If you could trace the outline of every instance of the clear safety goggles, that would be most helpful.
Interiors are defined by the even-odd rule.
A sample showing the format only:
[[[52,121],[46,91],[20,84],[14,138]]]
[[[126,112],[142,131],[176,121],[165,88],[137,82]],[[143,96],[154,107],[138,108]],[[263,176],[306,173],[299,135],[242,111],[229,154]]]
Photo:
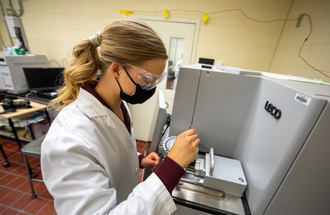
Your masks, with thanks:
[[[148,90],[150,90],[154,88],[163,80],[166,75],[166,71],[165,71],[160,75],[156,75],[152,73],[146,71],[142,69],[132,65],[128,64],[128,66],[132,68],[136,71],[138,72],[138,73],[136,77],[144,84],[140,85],[143,89]]]

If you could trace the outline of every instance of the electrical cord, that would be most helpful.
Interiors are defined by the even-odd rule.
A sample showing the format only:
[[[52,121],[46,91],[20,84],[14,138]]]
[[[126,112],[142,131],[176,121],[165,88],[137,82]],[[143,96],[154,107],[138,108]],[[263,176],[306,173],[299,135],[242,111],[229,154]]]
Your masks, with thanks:
[[[31,94],[37,94],[37,91],[34,90],[30,92],[25,95],[25,98],[28,99]]]
[[[65,58],[63,58],[62,61],[63,68],[64,66],[66,68],[69,64],[68,60]]]
[[[247,15],[242,9],[238,8],[237,9],[233,9],[221,10],[208,13],[210,15],[226,12],[238,11],[241,12],[242,15],[251,20],[256,22],[263,23],[269,23],[279,21],[291,21],[298,20],[299,17],[294,18],[290,19],[277,19],[265,21],[255,19]],[[192,10],[174,9],[173,9],[169,11],[172,12],[176,12],[193,13],[197,13],[204,14],[206,13],[202,11]],[[134,12],[147,13],[162,13],[165,11],[148,11],[138,10],[134,10]]]
[[[309,34],[308,35],[304,41],[300,49],[298,56],[300,58],[310,67],[316,71],[320,72],[320,73],[329,78],[330,78],[330,76],[326,74],[325,73],[309,64],[306,59],[302,56],[301,55],[302,50],[305,45],[306,42],[309,38],[312,33],[312,26],[313,28],[311,17],[307,14],[305,13],[301,15],[302,17],[302,15],[307,16],[307,17],[309,21],[310,26],[309,30]]]
[[[51,59],[53,60],[49,60],[48,62],[48,66],[51,66],[52,63],[55,63],[57,67],[60,67],[60,65],[58,61]]]
[[[167,113],[166,120],[165,126],[166,126],[164,130],[161,135],[162,138],[163,136],[166,132],[170,125],[171,120],[171,116],[172,115],[168,114]]]
[[[249,16],[245,13],[244,14],[243,10],[238,8],[239,9],[236,9],[222,10],[209,13],[209,15],[218,13],[227,12],[237,11],[241,12],[242,15],[251,20],[256,22],[263,23],[268,23],[280,21],[291,21],[298,20],[299,17],[290,19],[276,19],[265,21],[255,19]]]
[[[299,20],[303,15],[307,16],[310,24],[310,30],[308,35],[304,41],[300,49],[298,56],[301,60],[302,59],[305,64],[314,70],[329,78],[330,78],[330,76],[325,73],[327,72],[324,72],[316,68],[309,63],[308,62],[301,54],[302,50],[304,47],[306,42],[309,38],[312,33],[312,27],[313,27],[311,18],[308,14],[304,13],[302,14],[298,17],[290,19],[275,19],[266,21],[260,20],[255,19],[247,15],[242,9],[238,8],[237,9],[233,9],[221,10],[208,13],[208,15],[218,14],[219,13],[237,11],[241,13],[246,18],[256,22],[263,23],[268,23],[280,21],[292,21]],[[205,14],[205,12],[201,11],[193,10],[173,9],[169,11],[172,12],[177,12],[192,13],[196,13]],[[162,11],[148,11],[138,10],[134,10],[134,12],[149,13],[155,13],[164,12]]]
[[[168,124],[167,124],[164,130],[161,135],[161,137],[163,137],[167,130],[169,126]]]

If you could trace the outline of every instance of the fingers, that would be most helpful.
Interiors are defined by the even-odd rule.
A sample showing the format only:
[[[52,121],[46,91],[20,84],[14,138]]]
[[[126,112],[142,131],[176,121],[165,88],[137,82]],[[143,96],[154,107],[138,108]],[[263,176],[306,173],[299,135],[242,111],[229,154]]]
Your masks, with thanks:
[[[153,167],[158,165],[158,162],[154,161],[150,161],[149,164],[149,165]]]
[[[190,144],[191,144],[195,147],[199,144],[200,140],[198,137],[198,134],[196,133],[188,137],[189,139]]]
[[[160,159],[157,153],[153,152],[152,152],[141,161],[141,166],[144,167],[151,167],[153,168],[159,164],[160,160]]]
[[[183,132],[177,137],[183,138],[187,138],[185,137],[192,138],[192,141],[196,139],[198,136],[198,135],[194,129],[190,129],[188,130]]]
[[[192,144],[193,147],[197,147],[200,141],[199,137],[198,139],[198,135],[195,130],[196,129],[190,129],[186,131],[180,134],[182,135],[179,136],[183,137],[188,138],[188,142],[191,144]]]
[[[183,132],[182,134],[186,136],[190,136],[196,133],[195,129],[190,129],[188,130]]]
[[[198,139],[198,134],[196,133],[190,136],[192,142]]]
[[[143,159],[142,163],[141,161],[141,166],[145,168],[149,167],[153,167],[158,165],[159,163],[159,162],[149,159],[145,159],[147,158]]]
[[[198,138],[196,139],[192,142],[193,147],[197,147],[199,145],[200,141],[200,139]]]
[[[157,162],[157,165],[159,163],[160,159],[160,158],[157,153],[153,152],[148,155],[152,160],[153,160]]]

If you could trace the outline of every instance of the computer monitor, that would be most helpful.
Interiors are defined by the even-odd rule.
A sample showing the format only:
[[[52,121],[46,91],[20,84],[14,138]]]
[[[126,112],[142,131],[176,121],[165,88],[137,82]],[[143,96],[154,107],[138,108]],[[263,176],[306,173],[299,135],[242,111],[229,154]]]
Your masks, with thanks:
[[[24,74],[30,91],[35,91],[39,92],[46,91],[56,91],[60,86],[62,82],[63,78],[63,72],[64,68],[62,67],[23,67]]]
[[[203,64],[210,65],[214,65],[214,59],[204,58],[199,58],[199,59],[198,63]]]

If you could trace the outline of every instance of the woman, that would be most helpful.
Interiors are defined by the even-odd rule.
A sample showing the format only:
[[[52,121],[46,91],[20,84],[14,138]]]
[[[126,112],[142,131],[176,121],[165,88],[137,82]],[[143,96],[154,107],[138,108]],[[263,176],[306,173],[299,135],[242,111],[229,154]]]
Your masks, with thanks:
[[[59,97],[50,102],[50,106],[59,108],[60,112],[54,121],[42,144],[41,163],[44,182],[55,200],[55,208],[58,214],[171,214],[176,208],[171,196],[172,191],[181,177],[185,172],[183,168],[187,166],[195,156],[199,142],[198,136],[192,128],[180,134],[168,156],[158,165],[160,159],[156,153],[152,153],[145,157],[137,155],[134,131],[131,125],[131,117],[125,101],[133,104],[142,103],[151,97],[154,93],[157,85],[163,78],[167,56],[165,47],[160,39],[152,29],[143,22],[135,19],[126,19],[116,21],[107,26],[102,33],[98,33],[74,47],[73,56],[70,67],[64,71],[65,85],[59,92]],[[144,182],[139,183],[139,167],[143,168],[148,167],[156,170]],[[99,81],[95,81],[98,71],[102,73]]]

